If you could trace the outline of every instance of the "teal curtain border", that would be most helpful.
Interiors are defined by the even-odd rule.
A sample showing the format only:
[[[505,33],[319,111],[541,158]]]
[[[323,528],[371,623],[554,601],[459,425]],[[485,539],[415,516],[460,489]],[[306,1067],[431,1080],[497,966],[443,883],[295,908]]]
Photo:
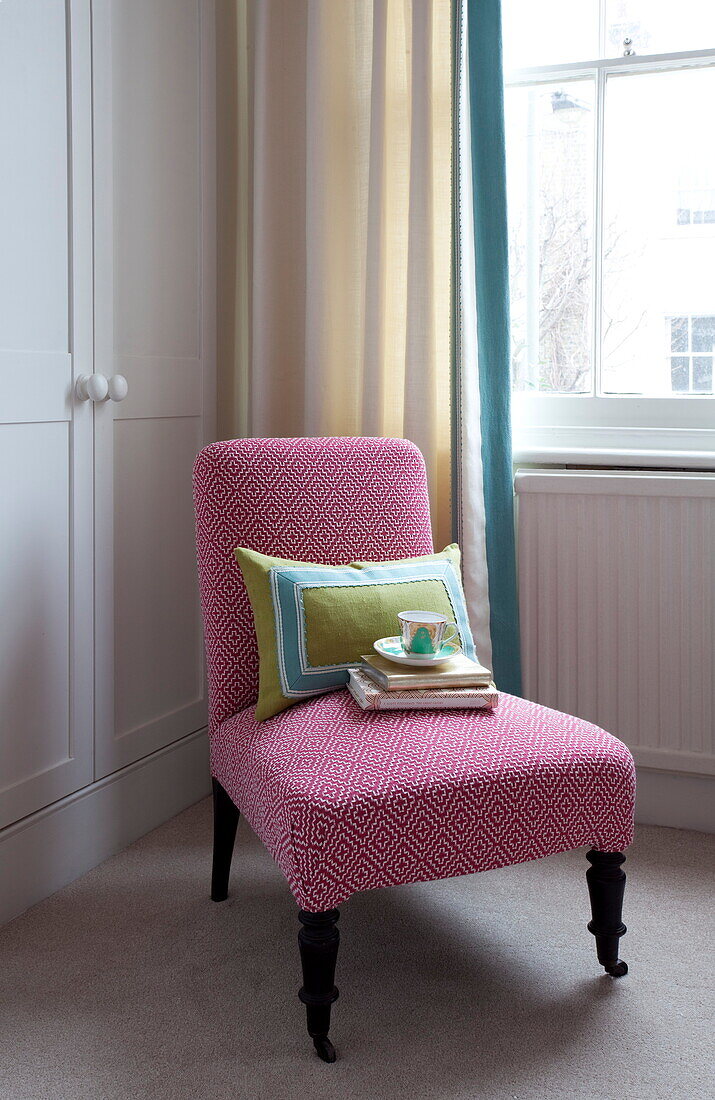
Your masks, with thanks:
[[[502,690],[518,695],[522,692],[516,571],[511,416],[508,247],[505,140],[500,0],[464,0],[467,6],[468,63],[478,330],[477,339],[478,349],[484,495],[486,518],[486,547],[491,615],[490,622],[495,680]]]

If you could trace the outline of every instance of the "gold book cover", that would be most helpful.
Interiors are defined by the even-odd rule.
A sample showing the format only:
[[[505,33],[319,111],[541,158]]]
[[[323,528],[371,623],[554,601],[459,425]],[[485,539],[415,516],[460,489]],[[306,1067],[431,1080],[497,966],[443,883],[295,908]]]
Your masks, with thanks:
[[[417,667],[400,666],[377,654],[371,654],[360,657],[363,662],[362,671],[368,675],[385,691],[459,687],[486,687],[491,683],[492,677],[491,671],[460,653],[443,665],[421,669]]]

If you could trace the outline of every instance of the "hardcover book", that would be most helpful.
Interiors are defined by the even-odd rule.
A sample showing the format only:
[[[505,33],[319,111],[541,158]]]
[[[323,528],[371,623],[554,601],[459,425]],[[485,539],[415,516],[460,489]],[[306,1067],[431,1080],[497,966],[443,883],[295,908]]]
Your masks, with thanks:
[[[349,675],[348,690],[362,709],[369,710],[434,709],[491,709],[498,705],[499,697],[495,684],[491,682],[487,687],[477,687],[429,689],[382,690],[362,669],[351,669]]]
[[[485,688],[492,682],[492,672],[476,662],[460,653],[445,664],[421,669],[417,667],[398,665],[377,654],[371,654],[360,657],[363,662],[362,671],[376,682],[384,690],[388,691],[410,689],[428,689],[460,687],[470,687]]]

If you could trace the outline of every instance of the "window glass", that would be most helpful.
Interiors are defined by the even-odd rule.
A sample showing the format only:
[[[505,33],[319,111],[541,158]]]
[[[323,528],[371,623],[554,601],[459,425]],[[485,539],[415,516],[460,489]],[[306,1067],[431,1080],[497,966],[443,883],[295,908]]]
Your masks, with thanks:
[[[547,64],[591,60],[598,56],[599,38],[599,0],[550,0],[546,3],[538,3],[533,0],[502,0],[504,67],[506,72],[513,69]]]
[[[688,348],[688,319],[684,317],[679,317],[671,319],[671,351],[676,352],[687,352]]]
[[[693,359],[693,392],[700,393],[712,393],[712,379],[713,357],[700,356]]]
[[[601,342],[602,352],[602,393],[658,395],[684,391],[702,392],[708,373],[707,363],[698,367],[698,386],[693,380],[691,363],[685,384],[682,363],[671,358],[671,353],[711,352],[713,345],[712,317],[715,312],[715,233],[702,214],[715,190],[715,151],[700,104],[715,101],[715,68],[706,68],[608,77],[604,125],[604,172]],[[664,353],[663,330],[666,318],[674,319]]]
[[[689,392],[689,359],[686,357],[673,357],[671,360],[671,383],[673,392]]]
[[[622,56],[628,51],[638,56],[715,48],[715,4],[699,0],[600,0],[535,0],[502,0],[503,42],[505,71],[541,65],[554,65]],[[599,33],[602,16],[604,29],[603,41]]]
[[[694,317],[692,320],[692,348],[693,352],[703,352],[712,353],[715,348],[715,317],[711,316],[705,317]]]
[[[592,294],[593,264],[592,199],[595,90],[593,80],[508,89],[505,103],[507,143],[513,385],[515,389],[575,393],[590,392],[593,381],[592,356]]]
[[[651,448],[670,448],[676,426],[695,450],[714,434],[715,356],[715,148],[710,123],[715,96],[715,0],[502,0],[512,329],[512,379],[515,392],[515,438],[525,446],[603,447],[603,427],[633,448],[632,424],[648,431]],[[669,55],[666,62],[652,60],[654,54]]]
[[[606,34],[605,57],[621,56],[627,48],[639,55],[715,48],[715,5],[704,0],[606,0]],[[624,46],[624,38],[631,38],[631,46]]]

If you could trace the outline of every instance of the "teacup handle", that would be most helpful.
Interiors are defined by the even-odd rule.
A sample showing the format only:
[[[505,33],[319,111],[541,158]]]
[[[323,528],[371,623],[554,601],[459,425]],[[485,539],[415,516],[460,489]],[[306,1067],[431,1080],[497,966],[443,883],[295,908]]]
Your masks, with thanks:
[[[444,645],[449,643],[455,640],[455,639],[459,640],[459,633],[455,623],[451,622],[445,623],[446,629],[452,626],[452,633],[448,636],[444,636],[442,644]]]

